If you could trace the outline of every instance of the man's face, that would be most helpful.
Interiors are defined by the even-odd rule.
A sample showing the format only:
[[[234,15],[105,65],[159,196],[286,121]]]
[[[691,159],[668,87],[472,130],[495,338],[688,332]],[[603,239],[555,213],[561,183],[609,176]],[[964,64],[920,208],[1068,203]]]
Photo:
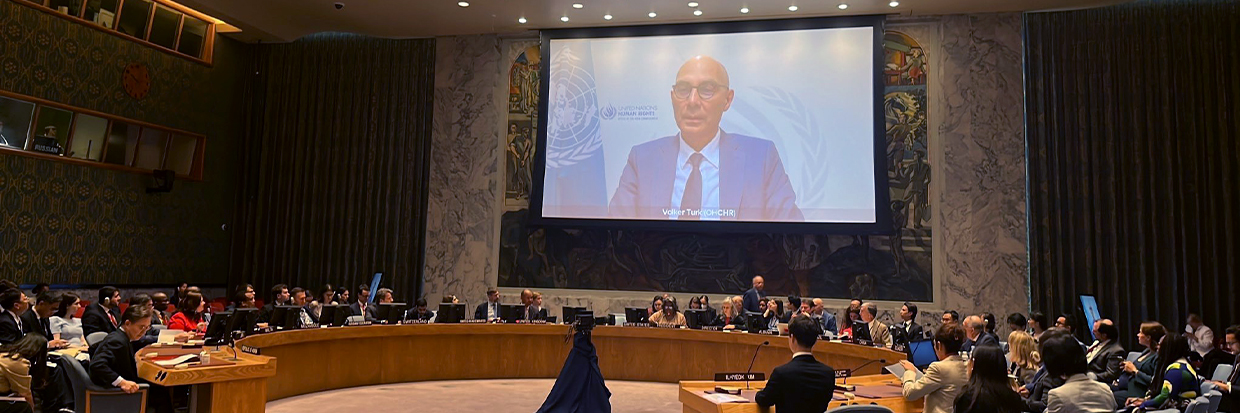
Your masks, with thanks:
[[[118,291],[113,294],[113,295],[109,303],[109,306],[114,308],[119,306],[119,304],[121,299],[121,295]]]
[[[912,315],[907,306],[902,306],[901,309],[900,313],[901,319],[907,321],[911,319]]]
[[[803,302],[798,310],[802,313],[807,313],[809,312],[811,308],[809,304]]]
[[[862,308],[860,314],[861,312],[861,318],[863,322],[869,323],[874,320],[874,316],[870,314],[870,312],[868,309]]]
[[[126,333],[131,341],[135,341],[143,337],[150,328],[152,318],[148,317],[135,322],[125,321],[122,326],[122,328]]]
[[[359,295],[358,300],[361,301],[368,301],[370,296],[370,291],[366,289],[363,289],[359,291]]]
[[[30,307],[29,299],[25,294],[21,294],[19,300],[14,303],[12,311],[15,314],[20,316],[26,312]]]
[[[941,318],[941,322],[942,324],[946,324],[951,323],[955,321],[952,316],[951,313],[944,313]]]
[[[1240,354],[1240,341],[1238,341],[1236,335],[1232,334],[1227,334],[1225,340],[1225,344],[1230,350],[1233,354]]]
[[[382,303],[391,303],[394,301],[391,294],[385,294],[385,296],[380,299],[379,302]]]
[[[285,302],[289,300],[289,292],[287,288],[283,288],[281,292],[277,294],[277,301]]]
[[[698,56],[685,63],[680,69],[670,95],[677,124],[683,136],[689,139],[708,139],[714,136],[718,130],[722,114],[729,109],[735,93],[730,89],[727,73],[723,66],[713,59],[706,57]]]
[[[165,311],[169,304],[169,299],[166,294],[160,293],[156,293],[152,298],[153,308],[161,311]]]
[[[306,297],[305,292],[298,292],[294,297],[294,302],[295,304],[300,306],[305,305],[306,301]]]
[[[1055,323],[1055,327],[1062,328],[1070,329],[1070,328],[1067,323],[1067,321],[1065,317],[1061,317],[1057,318]]]
[[[420,313],[424,313],[428,312],[427,307],[427,306],[422,305],[424,306],[418,306],[417,308],[417,312]]]
[[[487,294],[488,301],[494,303],[494,302],[498,302],[500,298],[500,294],[497,292],[492,292]]]
[[[754,289],[758,291],[763,291],[764,289],[764,279],[760,276],[753,278],[752,284]]]
[[[812,312],[815,314],[820,314],[824,311],[824,307],[823,302],[819,299],[815,299],[813,302]]]

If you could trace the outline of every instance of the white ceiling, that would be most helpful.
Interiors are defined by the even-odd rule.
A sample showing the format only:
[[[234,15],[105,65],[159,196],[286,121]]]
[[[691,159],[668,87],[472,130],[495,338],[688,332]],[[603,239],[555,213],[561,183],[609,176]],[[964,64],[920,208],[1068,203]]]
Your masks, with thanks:
[[[459,7],[456,0],[180,0],[181,3],[240,27],[244,32],[231,35],[244,41],[288,42],[309,34],[324,32],[345,32],[392,38],[405,38],[492,33],[515,34],[549,28],[586,27],[714,21],[875,14],[925,15],[944,14],[1033,11],[1084,8],[1118,3],[1124,0],[901,0],[898,7],[889,7],[888,0],[847,0],[848,10],[839,10],[840,0],[698,0],[702,16],[696,16],[684,0],[470,0],[470,7]],[[518,17],[526,17],[528,24],[518,24]],[[338,1],[345,5],[339,11],[333,5]],[[787,9],[792,4],[800,9],[793,13]],[[750,13],[740,14],[741,7],[749,7]],[[605,14],[614,15],[613,21],[603,20]],[[583,9],[572,8],[573,3],[582,3]],[[569,16],[569,23],[560,22],[562,16]],[[647,17],[650,12],[658,13],[656,18]]]

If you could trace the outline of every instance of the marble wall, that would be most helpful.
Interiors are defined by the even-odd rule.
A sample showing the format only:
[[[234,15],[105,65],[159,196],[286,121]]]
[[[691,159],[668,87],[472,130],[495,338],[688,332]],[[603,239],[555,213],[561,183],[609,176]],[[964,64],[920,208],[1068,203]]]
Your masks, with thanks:
[[[934,269],[937,287],[935,302],[921,305],[923,313],[917,322],[937,324],[939,312],[946,307],[966,313],[990,311],[1002,318],[1010,312],[1028,312],[1022,86],[1020,15],[1016,14],[944,16],[893,21],[888,25],[918,38],[926,47],[932,73],[929,87],[931,134],[935,200]],[[507,69],[519,41],[505,41],[493,36],[439,38],[436,72],[436,106],[427,259],[424,290],[432,300],[448,292],[475,303],[482,299],[485,289],[497,284],[498,230],[502,212],[501,151],[504,108],[497,100],[506,97]],[[626,306],[645,306],[653,294],[615,291],[548,290],[545,304],[556,314],[561,305],[585,305],[598,311],[619,312]],[[884,319],[892,319],[899,309],[897,303],[880,303]],[[518,289],[503,289],[506,302],[516,302]],[[827,307],[838,309],[847,304],[836,300]],[[494,97],[482,96],[490,89]]]

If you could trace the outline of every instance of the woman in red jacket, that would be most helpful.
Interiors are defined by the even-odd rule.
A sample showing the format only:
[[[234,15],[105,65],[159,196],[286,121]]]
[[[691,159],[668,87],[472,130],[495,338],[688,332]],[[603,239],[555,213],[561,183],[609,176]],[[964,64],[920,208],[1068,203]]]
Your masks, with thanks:
[[[177,305],[178,312],[171,317],[168,325],[168,329],[173,330],[204,332],[207,324],[203,321],[203,315],[206,303],[201,294],[197,292],[189,292]]]

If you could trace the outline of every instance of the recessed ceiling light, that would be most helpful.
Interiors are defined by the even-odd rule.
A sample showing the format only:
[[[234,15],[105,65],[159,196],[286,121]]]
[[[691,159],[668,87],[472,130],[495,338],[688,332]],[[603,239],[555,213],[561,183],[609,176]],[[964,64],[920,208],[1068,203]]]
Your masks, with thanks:
[[[750,11],[750,9],[746,7],[743,7],[740,9],[740,13],[744,14],[748,14]]]
[[[693,8],[699,7],[699,3],[695,1],[691,1],[687,3],[688,7]]]
[[[845,10],[849,7],[848,4],[844,3],[840,3],[837,7],[841,10]]]
[[[559,19],[563,22],[567,22],[569,21],[569,17],[567,16],[563,16]]]
[[[650,18],[654,18],[657,17],[657,13],[653,12],[648,13],[648,15]]]
[[[518,20],[519,23],[521,24],[525,24],[527,23],[527,19],[523,17],[520,17]]]
[[[584,5],[581,3],[576,3],[572,4],[572,7],[576,9],[580,9],[584,8]]]
[[[606,20],[612,20],[613,18],[614,17],[610,14],[606,14],[602,17]]]
[[[894,0],[889,3],[889,6],[893,8],[898,7],[900,3],[897,1]]]
[[[465,1],[460,1],[456,4],[461,7],[469,7],[470,3],[469,3]]]
[[[694,10],[693,13],[696,16],[700,16],[703,14],[702,10]]]
[[[794,5],[792,5],[788,7],[788,9],[789,11],[794,12],[798,10],[799,9],[798,6]]]

